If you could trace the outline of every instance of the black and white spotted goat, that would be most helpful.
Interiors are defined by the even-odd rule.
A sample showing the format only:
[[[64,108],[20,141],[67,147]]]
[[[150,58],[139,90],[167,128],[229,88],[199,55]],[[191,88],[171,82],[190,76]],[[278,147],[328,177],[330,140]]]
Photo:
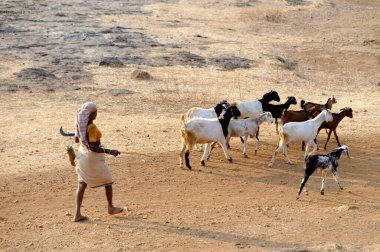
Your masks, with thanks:
[[[343,152],[347,155],[349,159],[349,150],[348,146],[344,145],[336,149],[332,152],[328,154],[312,155],[308,156],[305,160],[305,166],[304,178],[302,179],[299,191],[297,195],[297,201],[299,198],[302,190],[306,183],[309,178],[318,167],[322,170],[322,185],[320,191],[321,195],[324,195],[324,191],[326,175],[327,170],[331,170],[334,178],[340,189],[343,190],[343,187],[340,185],[339,180],[338,173],[337,169],[339,160]],[[305,186],[305,191],[307,191],[306,188]]]

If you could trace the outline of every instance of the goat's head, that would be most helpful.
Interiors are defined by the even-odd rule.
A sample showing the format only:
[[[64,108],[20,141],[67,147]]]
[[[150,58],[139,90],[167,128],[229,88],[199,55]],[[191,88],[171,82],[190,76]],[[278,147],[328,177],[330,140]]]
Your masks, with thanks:
[[[271,101],[275,101],[279,102],[280,100],[280,98],[277,92],[272,90],[271,91],[265,94],[264,94],[262,98],[263,102],[269,103]]]
[[[226,119],[231,119],[232,117],[236,119],[237,118],[241,116],[240,110],[235,106],[230,106],[219,116],[220,120],[221,118]]]
[[[341,152],[346,154],[348,158],[350,158],[349,151],[349,147],[345,145],[342,146],[338,148],[338,150],[342,150],[343,151]]]
[[[337,101],[335,97],[334,96],[330,96],[328,99],[328,102],[330,100],[332,104],[338,103],[337,102]]]
[[[272,112],[266,112],[263,114],[265,114],[264,118],[264,122],[268,123],[269,124],[273,123],[274,121],[274,119],[271,113]]]
[[[343,111],[344,115],[350,118],[353,118],[353,112],[351,108],[347,107],[343,108],[340,110]]]
[[[226,108],[230,105],[229,104],[226,100],[224,100],[222,101],[215,106],[215,108],[214,108],[217,115],[218,117],[222,112],[223,110],[228,109]]]
[[[295,97],[294,96],[290,96],[288,97],[287,97],[289,104],[292,104],[296,105],[297,103],[297,101]]]
[[[228,105],[229,106],[231,105],[226,101],[228,100],[222,100],[221,103],[220,101],[218,105],[220,105],[225,109],[227,109]]]

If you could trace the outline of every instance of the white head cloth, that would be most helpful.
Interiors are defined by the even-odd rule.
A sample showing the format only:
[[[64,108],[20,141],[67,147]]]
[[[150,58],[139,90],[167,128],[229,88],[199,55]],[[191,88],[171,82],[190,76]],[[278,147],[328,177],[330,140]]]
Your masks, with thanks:
[[[88,103],[84,103],[78,111],[77,113],[76,124],[76,132],[75,136],[77,136],[82,144],[88,147],[89,146],[88,141],[86,136],[88,123],[90,114],[96,111],[97,107],[95,103],[91,102],[86,102]]]

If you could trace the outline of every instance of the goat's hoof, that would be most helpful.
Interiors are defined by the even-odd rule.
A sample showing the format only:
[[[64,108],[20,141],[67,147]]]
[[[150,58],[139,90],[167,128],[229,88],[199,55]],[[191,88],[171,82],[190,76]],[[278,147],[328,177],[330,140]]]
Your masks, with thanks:
[[[295,164],[291,161],[288,161],[287,164],[289,165],[293,165]]]
[[[268,167],[271,167],[269,168],[273,167],[273,163],[270,162],[268,165]]]
[[[231,157],[227,159],[231,164],[233,161]]]
[[[341,190],[343,190],[343,187],[340,187]]]
[[[257,150],[255,150],[254,155],[255,157],[257,154]]]
[[[189,165],[185,166],[190,170],[193,168]]]
[[[298,194],[297,193],[296,200],[299,200],[300,195]]]
[[[203,159],[201,162],[201,166],[205,166],[205,161]]]
[[[244,154],[244,158],[248,158],[248,155],[246,154]]]
[[[323,195],[324,195],[324,191],[320,191],[320,194]]]

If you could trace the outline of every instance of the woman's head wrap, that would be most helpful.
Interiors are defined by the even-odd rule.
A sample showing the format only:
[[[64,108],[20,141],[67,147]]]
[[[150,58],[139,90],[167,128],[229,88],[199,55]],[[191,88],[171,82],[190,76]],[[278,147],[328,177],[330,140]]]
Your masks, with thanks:
[[[76,124],[76,132],[75,136],[78,137],[81,143],[86,146],[89,146],[88,141],[86,136],[89,119],[90,114],[96,111],[97,111],[97,107],[95,103],[91,102],[86,102],[88,103],[84,103],[78,111],[77,113]]]

